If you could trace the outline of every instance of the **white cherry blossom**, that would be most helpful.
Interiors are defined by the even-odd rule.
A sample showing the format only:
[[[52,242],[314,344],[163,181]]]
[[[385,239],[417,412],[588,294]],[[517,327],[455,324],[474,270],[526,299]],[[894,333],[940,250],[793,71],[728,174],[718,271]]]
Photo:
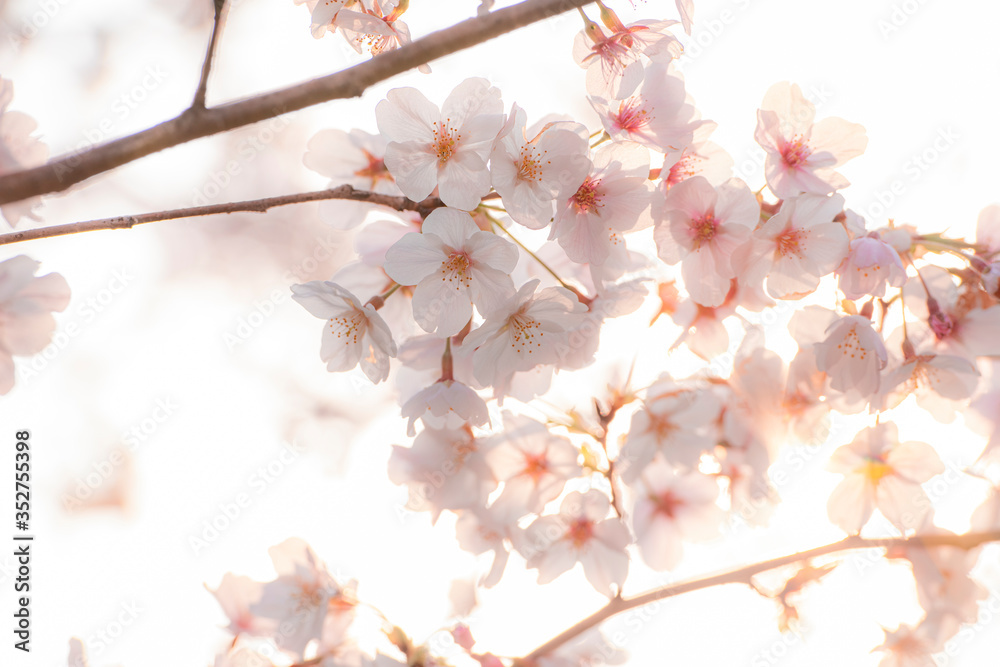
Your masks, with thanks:
[[[817,368],[828,375],[833,389],[843,392],[854,391],[865,397],[874,395],[880,388],[880,372],[887,366],[888,355],[881,335],[873,329],[869,319],[858,314],[838,319],[828,327],[826,340],[814,344]]]
[[[362,370],[371,381],[377,383],[387,379],[389,371],[389,358],[396,356],[397,348],[389,328],[373,306],[369,304],[362,306],[358,298],[334,282],[312,281],[307,283],[292,285],[293,299],[314,316],[327,321],[324,327],[321,341],[320,358],[327,363],[327,370],[333,372],[350,370],[360,363]]]
[[[530,140],[525,134],[526,113],[514,104],[507,122],[497,138],[490,159],[490,166],[493,186],[500,195],[508,215],[517,222],[532,229],[540,229],[552,222],[556,199],[564,199],[575,193],[591,169],[586,128],[577,123],[562,122],[550,123]]]
[[[470,78],[459,84],[447,98],[440,110],[415,88],[398,88],[389,91],[386,98],[377,105],[375,112],[379,130],[388,141],[385,158],[385,163],[403,193],[411,199],[419,201],[429,196],[437,186],[442,201],[449,206],[466,210],[473,210],[490,190],[490,176],[486,164],[493,142],[503,123],[503,105],[499,91],[482,78]]]
[[[778,212],[754,232],[750,241],[734,253],[733,264],[742,281],[749,284],[758,283],[767,276],[767,293],[774,298],[800,298],[816,290],[822,276],[832,273],[848,254],[849,240],[844,226],[832,220],[843,209],[844,201],[842,196],[803,195],[783,202]]]
[[[894,287],[902,287],[906,280],[906,272],[898,252],[890,245],[882,240],[877,232],[872,233],[850,241],[848,254],[836,271],[839,277],[839,287],[848,299],[858,299],[867,295],[881,297],[885,295],[886,283]]]
[[[488,316],[515,292],[510,275],[518,260],[517,248],[511,243],[490,232],[481,231],[466,212],[447,208],[439,208],[428,214],[420,233],[408,233],[387,250],[384,268],[389,276],[402,285],[416,285],[412,300],[414,318],[424,330],[443,336],[455,335],[471,320],[474,304],[484,316]]]

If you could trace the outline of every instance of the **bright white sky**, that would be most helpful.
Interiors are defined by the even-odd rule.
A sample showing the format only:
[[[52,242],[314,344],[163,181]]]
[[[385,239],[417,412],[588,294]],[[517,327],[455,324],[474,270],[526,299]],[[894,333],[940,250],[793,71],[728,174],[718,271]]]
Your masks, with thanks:
[[[208,664],[225,643],[222,612],[202,584],[216,586],[227,570],[265,580],[273,576],[266,549],[291,536],[303,536],[338,573],[360,579],[359,594],[420,640],[446,625],[448,582],[476,573],[476,560],[456,548],[447,517],[432,529],[426,516],[399,514],[406,492],[388,482],[384,471],[390,444],[406,442],[390,388],[365,386],[359,373],[330,376],[317,357],[319,323],[288,300],[286,271],[298,268],[328,236],[310,205],[282,211],[247,233],[223,234],[227,221],[201,220],[44,241],[5,249],[0,260],[24,251],[69,279],[75,297],[59,323],[78,326],[33,376],[1,400],[0,441],[25,427],[33,432],[34,651],[27,663],[3,642],[3,664],[64,665],[69,636],[90,639],[93,666],[159,667]],[[845,193],[849,206],[877,217],[880,200],[895,220],[970,235],[979,210],[998,199],[1000,127],[997,122],[1000,4],[981,2],[843,0],[835,4],[780,0],[696,0],[696,26],[681,70],[703,115],[719,123],[714,139],[730,151],[753,189],[764,183],[752,138],[756,109],[769,85],[786,79],[798,83],[818,101],[818,117],[837,115],[868,128],[869,150],[842,170],[854,184]],[[323,179],[300,166],[306,141],[320,127],[375,129],[373,107],[392,86],[415,85],[438,102],[466,76],[486,76],[533,118],[557,111],[598,128],[570,49],[580,18],[568,14],[433,64],[434,75],[406,74],[374,88],[358,100],[331,103],[289,115],[273,140],[258,127],[166,151],[46,202],[45,225],[190,205],[230,157],[240,159],[241,172],[218,200],[234,200],[322,187]],[[5,8],[0,74],[15,81],[13,108],[33,115],[54,154],[147,127],[184,109],[193,93],[209,26],[182,27],[175,18],[184,2],[145,0],[11,0]],[[802,608],[808,642],[777,633],[775,605],[744,589],[717,589],[683,597],[619,622],[635,664],[876,665],[879,657],[865,653],[883,640],[878,626],[919,620],[906,568],[849,560],[806,598]],[[323,75],[360,59],[334,38],[312,39],[306,10],[287,0],[241,0],[230,15],[208,93],[212,105]],[[826,519],[825,500],[838,478],[820,470],[831,449],[850,438],[861,422],[844,421],[844,440],[827,443],[781,491],[786,501],[768,530],[737,529],[731,539],[696,548],[671,581],[832,541],[842,536]],[[524,653],[603,604],[578,570],[540,588],[515,556],[500,587],[485,594],[473,628],[484,649],[510,655]],[[130,456],[133,483],[128,511],[64,512],[60,499],[106,459],[126,431],[150,427]],[[958,467],[974,458],[981,443],[917,415],[900,425],[901,436],[949,446],[942,456]],[[414,0],[408,18],[415,37],[473,14],[478,0]],[[1000,651],[997,620],[960,643],[951,665],[984,665]],[[242,492],[253,500],[228,530],[196,554],[188,541]],[[983,488],[939,490],[942,525],[961,531]],[[293,435],[309,446],[261,489],[257,469],[274,464]],[[609,3],[625,17],[675,18],[674,2],[651,0],[633,13],[625,0]],[[124,605],[139,605],[137,620],[104,650],[96,636],[116,620]],[[257,309],[269,312],[246,342],[230,350],[224,339]],[[313,409],[312,394],[326,396],[334,410],[359,419],[299,422]],[[628,587],[632,593],[668,580],[637,567]],[[271,253],[267,247],[290,234],[298,239],[286,253]],[[153,428],[158,400],[177,407]],[[10,582],[0,570],[3,610],[10,609]],[[269,145],[261,152],[241,153],[249,136]],[[903,190],[892,202],[885,195],[897,179]],[[1000,592],[997,566],[983,572]],[[926,154],[927,169],[914,169],[913,157]],[[8,36],[31,33],[17,48]],[[191,232],[200,227],[214,231],[209,239]],[[795,460],[776,465],[799,471]]]

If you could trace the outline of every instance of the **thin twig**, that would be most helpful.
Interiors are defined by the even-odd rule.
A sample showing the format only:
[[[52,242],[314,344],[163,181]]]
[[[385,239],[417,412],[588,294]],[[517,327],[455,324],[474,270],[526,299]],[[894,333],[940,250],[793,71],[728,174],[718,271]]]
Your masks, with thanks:
[[[1000,541],[1000,530],[959,535],[937,534],[904,538],[864,538],[852,536],[838,542],[747,566],[726,572],[669,585],[629,598],[615,597],[606,606],[540,646],[515,664],[529,665],[539,658],[550,653],[579,635],[615,615],[659,600],[689,592],[725,584],[737,583],[750,585],[750,577],[759,573],[822,556],[844,551],[875,548],[889,550],[920,548],[935,546],[953,546],[965,549],[972,549],[985,543]]]
[[[41,166],[0,176],[0,205],[49,193],[62,191],[89,178],[156,152],[203,137],[227,131],[331,100],[358,97],[372,85],[436,59],[471,47],[516,29],[587,4],[593,0],[527,0],[516,5],[453,25],[398,49],[384,53],[348,69],[280,90],[208,109],[190,108],[176,117],[146,130],[53,160]]]
[[[212,65],[214,54],[219,36],[224,22],[224,14],[226,7],[226,0],[214,0],[215,13],[212,32],[203,65],[198,86],[191,107],[194,108],[204,109],[207,91],[207,84]]]
[[[437,197],[430,197],[418,203],[403,196],[392,196],[356,189],[349,185],[342,185],[331,189],[245,201],[226,203],[93,220],[0,234],[0,245],[98,230],[129,229],[137,225],[166,220],[242,212],[265,212],[272,208],[306,202],[336,199],[366,202],[388,207],[398,211],[415,211],[425,218],[431,210],[445,205]]]

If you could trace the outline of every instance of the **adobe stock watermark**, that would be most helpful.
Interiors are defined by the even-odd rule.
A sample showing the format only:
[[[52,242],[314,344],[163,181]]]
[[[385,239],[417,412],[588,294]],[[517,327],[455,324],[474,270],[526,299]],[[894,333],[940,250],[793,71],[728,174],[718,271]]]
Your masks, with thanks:
[[[129,285],[135,278],[127,268],[112,270],[112,276],[102,288],[82,299],[75,312],[75,317],[62,324],[53,335],[52,341],[40,352],[24,362],[18,365],[18,382],[25,384],[41,374],[69,345],[71,341],[79,336],[87,325],[93,323]]]
[[[255,497],[263,495],[271,484],[283,475],[287,470],[301,455],[305,448],[294,440],[290,443],[282,443],[278,454],[260,466],[248,476],[245,484],[247,489],[239,492],[228,501],[217,504],[217,511],[209,517],[203,520],[197,532],[188,536],[188,543],[196,556],[208,548],[236,523],[245,511],[253,505]]]
[[[170,397],[156,399],[154,406],[147,416],[122,433],[121,446],[114,449],[104,458],[92,464],[92,470],[85,475],[74,480],[73,493],[64,493],[61,500],[64,510],[74,510],[84,504],[126,461],[126,452],[135,453],[142,444],[150,440],[160,427],[172,417],[179,406]]]
[[[70,154],[56,163],[55,176],[61,181],[81,163],[83,154],[94,146],[111,137],[117,123],[123,122],[165,81],[169,74],[159,65],[147,65],[143,71],[142,76],[137,83],[114,99],[111,105],[109,114],[104,116],[94,128],[84,130],[83,135],[84,139],[75,146]]]
[[[869,220],[881,218],[886,215],[892,205],[898,201],[914,184],[918,183],[940,158],[953,147],[960,137],[953,127],[949,126],[938,129],[932,143],[920,151],[913,153],[900,167],[901,177],[894,178],[886,189],[876,192],[875,197],[878,201],[870,203],[861,213]]]
[[[100,656],[117,640],[123,635],[125,631],[135,623],[144,610],[137,602],[122,602],[118,611],[114,613],[114,617],[103,626],[95,632],[87,636],[86,643],[89,658],[96,658]]]
[[[69,4],[73,0],[40,0],[36,4],[37,9],[25,18],[18,27],[9,26],[8,39],[16,50],[20,47],[20,43],[31,40],[52,21],[62,8]]]
[[[877,22],[878,29],[884,40],[888,40],[893,34],[897,32],[911,20],[921,8],[929,3],[929,0],[903,0],[900,2],[896,2],[892,4],[890,13],[886,17],[880,18]]]
[[[191,206],[203,206],[208,204],[230,185],[236,177],[243,173],[245,167],[254,161],[281,132],[289,126],[290,122],[284,115],[280,115],[259,124],[256,134],[246,137],[237,144],[235,152],[239,159],[228,160],[222,169],[213,171],[202,186],[194,188]]]

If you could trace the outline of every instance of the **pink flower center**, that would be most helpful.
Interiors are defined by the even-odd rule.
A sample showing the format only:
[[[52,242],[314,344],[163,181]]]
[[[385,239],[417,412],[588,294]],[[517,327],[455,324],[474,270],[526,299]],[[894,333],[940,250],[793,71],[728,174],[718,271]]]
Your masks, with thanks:
[[[432,131],[434,136],[432,143],[432,150],[437,156],[439,164],[444,164],[453,156],[462,137],[458,129],[450,126],[451,119],[449,118],[444,122],[436,122]]]
[[[675,424],[670,420],[668,416],[660,414],[651,413],[649,415],[649,426],[648,431],[654,433],[658,439],[663,440],[669,437],[676,428]]]
[[[571,200],[577,211],[585,213],[595,212],[600,208],[604,206],[601,201],[603,194],[597,191],[601,183],[599,179],[595,180],[588,176],[588,177],[573,196]]]
[[[942,310],[938,309],[931,313],[928,322],[938,341],[947,337],[953,332],[955,326],[954,320],[946,313]]]
[[[620,107],[618,114],[613,114],[612,119],[617,127],[626,132],[631,133],[639,131],[650,123],[655,117],[652,113],[652,109],[647,110],[642,104],[643,100],[639,97],[633,97],[623,102]]]
[[[719,223],[711,213],[707,213],[700,218],[692,220],[689,225],[689,232],[691,239],[693,250],[697,250],[704,244],[710,243],[716,234],[718,229]]]
[[[696,155],[685,153],[675,164],[671,166],[665,181],[668,188],[691,177],[695,174],[695,163],[700,159]]]
[[[529,476],[536,482],[547,472],[549,467],[548,462],[544,454],[538,455],[524,454],[525,462],[522,474]]]
[[[789,168],[796,168],[807,159],[812,152],[811,148],[805,143],[801,135],[795,135],[792,140],[784,145],[781,150],[782,159]]]
[[[329,328],[336,338],[341,339],[347,345],[358,344],[358,336],[363,334],[367,325],[367,318],[364,313],[354,308],[350,313],[329,319]]]
[[[366,150],[362,149],[362,152],[368,162],[366,166],[354,172],[357,177],[370,180],[372,189],[375,187],[378,182],[384,180],[392,182],[393,178],[386,167],[383,159],[375,156]]]
[[[669,518],[673,518],[680,507],[686,504],[684,500],[676,496],[672,491],[668,490],[656,496],[651,496],[651,500],[655,506],[655,513],[664,515]]]
[[[806,235],[804,230],[796,228],[790,228],[779,235],[776,240],[777,251],[780,256],[794,255],[802,257],[802,240]]]
[[[573,521],[567,531],[566,535],[573,543],[575,547],[579,548],[588,542],[593,535],[593,522],[585,518],[580,518]]]

